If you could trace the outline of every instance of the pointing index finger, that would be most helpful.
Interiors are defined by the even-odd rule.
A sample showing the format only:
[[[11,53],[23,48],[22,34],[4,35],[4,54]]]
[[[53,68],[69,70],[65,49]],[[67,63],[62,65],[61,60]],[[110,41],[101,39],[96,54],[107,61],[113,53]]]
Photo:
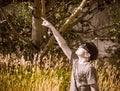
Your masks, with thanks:
[[[42,17],[40,18],[44,21],[46,20]]]

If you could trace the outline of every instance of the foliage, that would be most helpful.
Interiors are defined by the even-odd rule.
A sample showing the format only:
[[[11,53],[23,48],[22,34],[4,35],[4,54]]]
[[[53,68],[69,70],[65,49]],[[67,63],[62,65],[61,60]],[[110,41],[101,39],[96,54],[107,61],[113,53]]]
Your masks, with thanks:
[[[30,40],[31,34],[31,23],[32,17],[31,12],[30,8],[29,10],[25,3],[20,3],[18,4],[14,4],[6,7],[6,8],[8,7],[8,9],[6,10],[8,17],[8,18],[12,24],[15,30],[15,32],[19,33],[18,34],[26,39]],[[0,46],[0,50],[1,48],[0,52],[4,54],[5,55],[9,53],[14,53],[17,55],[15,56],[20,56],[25,55],[23,56],[30,54],[31,54],[31,50],[29,50],[31,46],[23,40],[16,35],[14,33],[10,27],[7,22],[5,22],[1,24],[0,27],[0,43],[1,41]],[[1,12],[1,18],[4,19],[3,15],[2,14]]]
[[[115,58],[116,60],[116,58],[119,59],[120,58],[119,54],[120,56],[120,12],[119,3],[116,3],[116,4],[111,11],[112,22],[113,22],[115,26],[113,28],[109,29],[108,35],[112,42],[116,44],[112,47],[114,48],[108,48],[112,51],[115,50],[113,51],[115,52],[111,53],[111,57]],[[109,50],[109,52],[110,52],[110,51]]]

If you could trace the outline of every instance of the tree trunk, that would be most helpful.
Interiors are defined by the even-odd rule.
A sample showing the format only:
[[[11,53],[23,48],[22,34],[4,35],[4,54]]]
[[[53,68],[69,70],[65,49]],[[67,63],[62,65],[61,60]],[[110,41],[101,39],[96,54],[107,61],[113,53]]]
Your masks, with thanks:
[[[46,43],[45,42],[45,38],[43,37],[47,36],[47,30],[46,32],[44,27],[43,29],[43,26],[40,24],[42,23],[41,16],[45,14],[42,14],[46,11],[42,11],[42,6],[41,2],[44,2],[40,0],[34,0],[34,9],[32,19],[32,44],[33,42],[34,46],[38,47],[37,48],[39,52],[42,48],[43,50],[43,48]]]

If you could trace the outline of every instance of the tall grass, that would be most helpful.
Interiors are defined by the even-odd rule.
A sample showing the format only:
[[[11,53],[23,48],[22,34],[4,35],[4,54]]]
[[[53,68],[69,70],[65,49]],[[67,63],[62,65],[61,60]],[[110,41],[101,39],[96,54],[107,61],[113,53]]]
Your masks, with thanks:
[[[105,60],[97,60],[94,64],[95,68],[96,67],[98,75],[98,80],[100,91],[120,91],[120,65],[119,67],[120,63],[120,60],[116,60],[110,59],[112,60],[108,59],[103,59]]]
[[[40,70],[39,66],[35,65],[28,61],[25,61],[23,58],[19,59],[13,59],[11,60],[10,56],[6,56],[6,57],[1,56],[0,59],[0,91],[67,91],[69,88],[70,80],[70,71],[67,71],[61,68],[55,69],[45,69],[41,68]]]
[[[26,60],[22,57],[23,58],[11,58],[10,55],[5,56],[1,55],[0,58],[0,91],[69,91],[70,80],[71,76],[71,68],[67,68],[61,65],[62,63],[61,64],[57,61],[56,65],[60,65],[62,66],[60,66],[53,68],[48,67],[47,69],[45,68],[41,68],[37,65],[34,64],[29,61],[24,61]],[[115,62],[112,61],[106,60],[99,61],[101,60],[94,62],[94,65],[96,68],[98,72],[98,78],[100,91],[119,91],[120,87],[120,76],[119,65],[116,65]],[[118,63],[120,62],[118,59],[116,62]]]

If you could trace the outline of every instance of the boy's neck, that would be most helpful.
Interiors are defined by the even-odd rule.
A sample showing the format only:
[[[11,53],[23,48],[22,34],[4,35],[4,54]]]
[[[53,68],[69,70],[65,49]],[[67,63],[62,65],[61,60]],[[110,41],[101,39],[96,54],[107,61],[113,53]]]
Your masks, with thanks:
[[[89,62],[89,58],[79,57],[79,61],[77,61],[81,64],[85,64],[83,63]]]

